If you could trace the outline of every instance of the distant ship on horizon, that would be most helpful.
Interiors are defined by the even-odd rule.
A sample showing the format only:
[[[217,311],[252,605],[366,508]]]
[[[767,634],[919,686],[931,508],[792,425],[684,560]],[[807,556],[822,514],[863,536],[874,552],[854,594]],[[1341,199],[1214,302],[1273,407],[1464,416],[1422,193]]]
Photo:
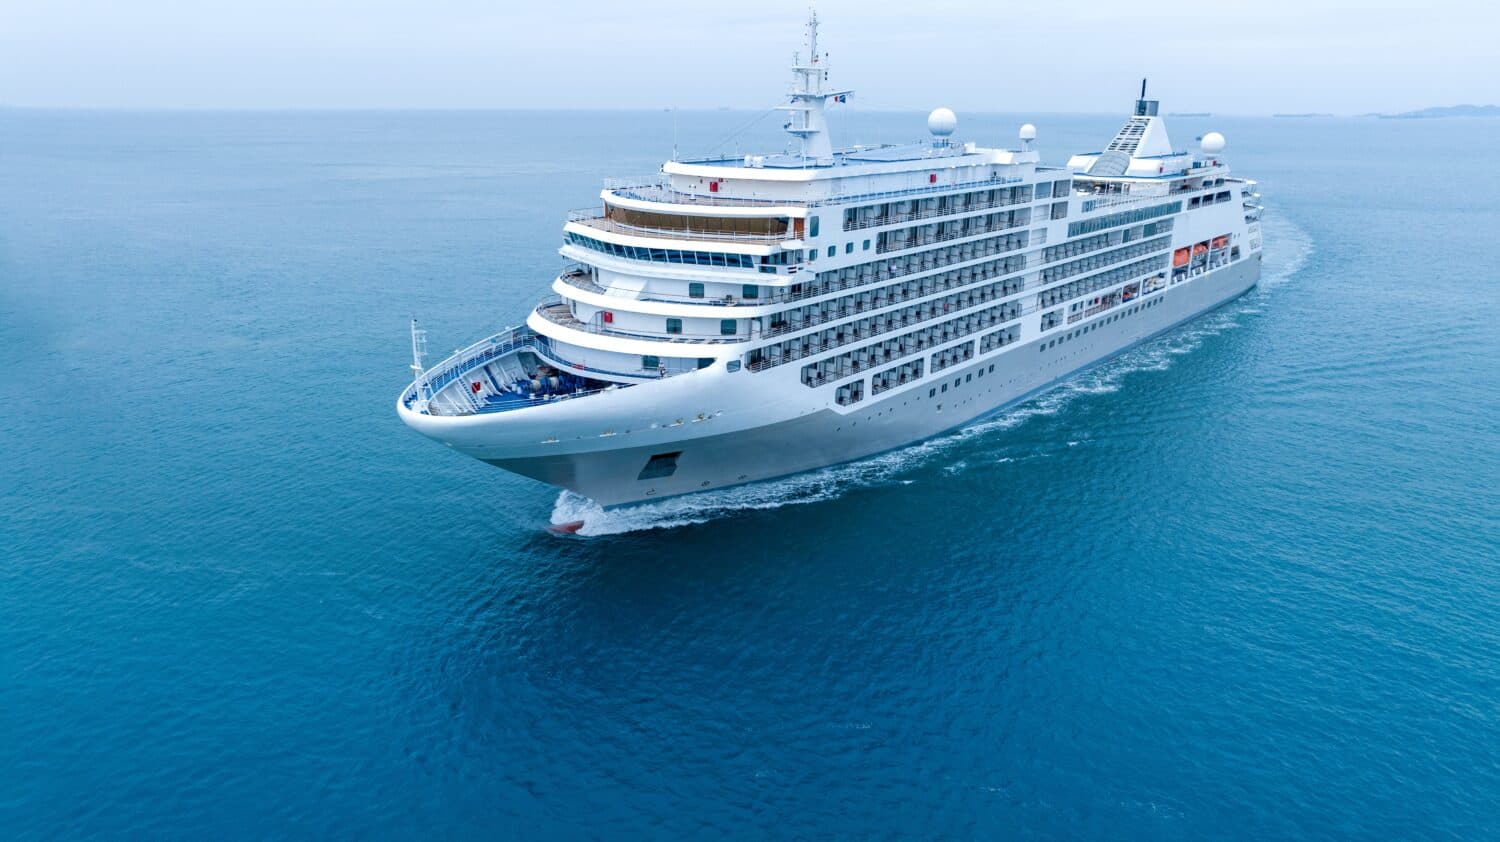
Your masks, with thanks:
[[[1245,293],[1261,277],[1262,243],[1257,183],[1229,175],[1222,135],[1210,131],[1192,151],[1174,147],[1144,82],[1133,112],[1103,150],[1072,156],[1063,167],[1042,164],[1033,125],[1021,125],[1016,149],[955,140],[957,117],[945,107],[930,112],[927,140],[901,145],[833,147],[827,105],[846,102],[853,92],[832,86],[815,14],[807,24],[805,53],[793,59],[793,85],[782,107],[791,145],[781,153],[669,160],[651,177],[607,181],[595,206],[569,214],[559,252],[568,262],[522,326],[500,331],[429,367],[425,362],[425,335],[412,323],[413,380],[395,402],[405,424],[460,453],[587,497],[608,507],[720,488],[812,470],[911,444],[995,412]]]

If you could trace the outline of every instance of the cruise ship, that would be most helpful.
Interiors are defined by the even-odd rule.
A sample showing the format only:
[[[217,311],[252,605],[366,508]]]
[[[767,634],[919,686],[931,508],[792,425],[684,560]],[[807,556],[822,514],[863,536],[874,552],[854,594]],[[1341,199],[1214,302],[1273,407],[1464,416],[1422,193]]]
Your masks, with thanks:
[[[955,140],[956,116],[942,107],[928,117],[929,137],[908,145],[833,147],[828,105],[847,101],[852,92],[833,87],[813,16],[783,106],[788,150],[773,154],[669,160],[654,177],[606,182],[597,205],[568,216],[560,252],[566,263],[523,325],[500,331],[428,367],[423,332],[412,326],[413,381],[397,399],[397,414],[412,429],[483,462],[580,494],[607,508],[786,476],[898,448],[992,414],[1132,346],[1225,304],[1257,284],[1262,269],[1261,205],[1255,182],[1229,176],[1222,134],[1208,133],[1189,151],[1174,147],[1144,83],[1131,115],[1102,151],[1073,155],[1062,168],[1042,164],[1033,125],[1020,126],[1015,149]]]

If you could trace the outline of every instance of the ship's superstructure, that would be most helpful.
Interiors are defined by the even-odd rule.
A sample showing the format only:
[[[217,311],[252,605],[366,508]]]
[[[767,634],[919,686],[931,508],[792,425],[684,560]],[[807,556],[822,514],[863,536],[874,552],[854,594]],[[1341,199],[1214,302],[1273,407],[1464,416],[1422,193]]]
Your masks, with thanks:
[[[1219,134],[1206,135],[1195,152],[1175,150],[1144,86],[1132,117],[1101,152],[1073,156],[1064,169],[1042,165],[1031,125],[1021,127],[1018,150],[955,142],[956,117],[945,108],[929,116],[930,139],[920,143],[834,149],[826,109],[851,93],[830,88],[813,18],[784,111],[792,144],[783,154],[668,161],[657,176],[606,184],[599,206],[569,215],[560,252],[570,262],[523,325],[483,340],[429,369],[414,331],[415,380],[398,398],[398,414],[414,429],[478,459],[585,495],[607,506],[711,489],[804,471],[899,447],[986,415],[1247,291],[1259,278],[1262,245],[1255,182],[1230,177]]]

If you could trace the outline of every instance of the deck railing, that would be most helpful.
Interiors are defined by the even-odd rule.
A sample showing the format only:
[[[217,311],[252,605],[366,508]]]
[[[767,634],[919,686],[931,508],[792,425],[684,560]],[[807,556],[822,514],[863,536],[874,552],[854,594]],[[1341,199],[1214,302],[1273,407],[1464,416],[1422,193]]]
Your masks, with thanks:
[[[984,179],[958,183],[931,184],[881,191],[857,193],[837,193],[821,198],[789,200],[780,198],[724,196],[683,193],[672,188],[664,173],[659,178],[629,178],[605,179],[603,188],[623,198],[672,204],[699,204],[711,206],[782,206],[796,208],[812,208],[854,202],[877,201],[945,192],[994,188],[1021,183],[1020,177]]]
[[[451,384],[478,369],[514,351],[528,349],[559,370],[596,379],[600,377],[625,378],[631,382],[685,373],[696,368],[669,367],[664,376],[653,372],[618,372],[594,368],[562,359],[554,350],[550,339],[524,326],[514,326],[462,349],[425,371],[408,388],[403,397],[403,403],[410,409],[418,400],[429,401]],[[536,397],[524,404],[508,403],[489,405],[479,402],[466,390],[460,392],[469,411],[476,414],[499,412],[554,401],[596,394],[634,384],[627,381],[604,387]]]

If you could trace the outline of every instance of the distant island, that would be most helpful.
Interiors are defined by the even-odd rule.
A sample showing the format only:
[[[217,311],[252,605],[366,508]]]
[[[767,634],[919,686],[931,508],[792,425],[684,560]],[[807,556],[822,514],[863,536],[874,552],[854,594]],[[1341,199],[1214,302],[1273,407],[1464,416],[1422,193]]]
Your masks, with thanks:
[[[1334,117],[1333,113],[1273,113],[1272,118],[1293,119],[1316,118]]]
[[[1481,106],[1465,104],[1453,106],[1431,107],[1419,110],[1393,114],[1382,114],[1376,115],[1383,119],[1419,119],[1457,117],[1500,117],[1500,106],[1488,105]]]

